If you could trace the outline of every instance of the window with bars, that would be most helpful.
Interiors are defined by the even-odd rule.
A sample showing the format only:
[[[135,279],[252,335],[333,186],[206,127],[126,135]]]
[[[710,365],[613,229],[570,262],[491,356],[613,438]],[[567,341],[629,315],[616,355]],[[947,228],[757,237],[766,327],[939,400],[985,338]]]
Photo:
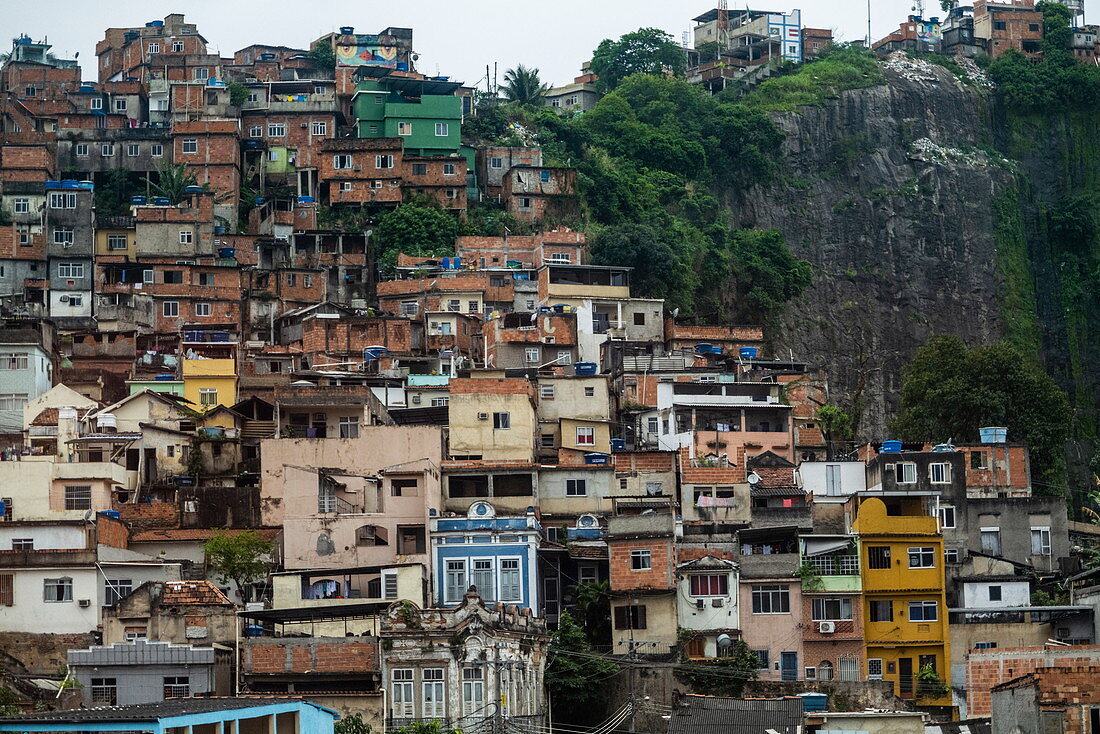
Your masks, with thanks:
[[[91,493],[92,489],[90,485],[66,485],[64,488],[64,504],[65,510],[87,510],[91,509]]]
[[[615,628],[620,630],[631,629],[646,629],[646,605],[638,604],[639,605],[622,606],[614,608],[614,620]]]
[[[14,574],[0,574],[0,606],[14,606]]]
[[[873,569],[882,570],[891,568],[891,550],[889,546],[871,546],[867,548],[868,568]]]
[[[728,574],[694,574],[689,576],[690,592],[691,596],[695,597],[712,596],[724,596],[728,595]]]
[[[114,678],[92,678],[90,688],[90,696],[92,704],[117,705],[117,680]]]
[[[165,699],[174,698],[184,698],[190,696],[190,684],[188,676],[167,676],[163,678],[163,695]]]

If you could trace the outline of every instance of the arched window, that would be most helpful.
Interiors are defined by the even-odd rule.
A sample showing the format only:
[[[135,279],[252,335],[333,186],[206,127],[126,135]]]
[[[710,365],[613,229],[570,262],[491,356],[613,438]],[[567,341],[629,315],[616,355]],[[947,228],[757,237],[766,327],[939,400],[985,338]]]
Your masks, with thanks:
[[[818,666],[818,679],[822,681],[829,681],[833,680],[834,667],[830,661],[822,661]]]

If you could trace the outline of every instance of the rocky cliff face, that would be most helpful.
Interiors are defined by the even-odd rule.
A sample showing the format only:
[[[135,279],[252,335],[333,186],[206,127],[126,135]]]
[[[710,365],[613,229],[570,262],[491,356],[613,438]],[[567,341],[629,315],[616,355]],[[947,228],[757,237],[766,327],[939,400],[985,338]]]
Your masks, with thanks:
[[[861,415],[861,438],[885,438],[885,423],[896,406],[901,368],[932,333],[955,333],[969,343],[994,342],[1007,334],[1030,340],[1035,308],[1029,277],[1015,278],[1016,255],[1026,263],[1026,243],[1001,221],[1019,217],[1015,165],[993,152],[995,135],[989,92],[961,83],[949,70],[937,68],[917,76],[886,70],[888,84],[844,93],[824,106],[781,116],[776,121],[785,132],[783,177],[778,182],[730,195],[728,203],[738,213],[740,226],[781,229],[795,253],[815,265],[815,282],[787,311],[774,337],[777,350],[827,367],[832,388],[842,404],[850,400]]]

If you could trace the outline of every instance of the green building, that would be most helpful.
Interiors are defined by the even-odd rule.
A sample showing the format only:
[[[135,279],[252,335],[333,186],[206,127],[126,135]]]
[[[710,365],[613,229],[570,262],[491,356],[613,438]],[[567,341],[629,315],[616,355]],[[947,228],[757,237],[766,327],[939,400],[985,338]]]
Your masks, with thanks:
[[[462,98],[453,94],[462,84],[448,81],[391,76],[361,80],[351,102],[358,138],[402,138],[406,154],[417,156],[459,155],[461,146]]]

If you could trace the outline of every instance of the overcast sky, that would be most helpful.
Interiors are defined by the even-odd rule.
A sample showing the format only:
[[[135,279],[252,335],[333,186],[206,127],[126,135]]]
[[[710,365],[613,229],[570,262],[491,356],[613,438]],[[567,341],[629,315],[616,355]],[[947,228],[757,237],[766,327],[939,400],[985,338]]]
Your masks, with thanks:
[[[184,12],[208,41],[210,50],[226,56],[254,42],[305,48],[314,38],[347,24],[361,33],[375,33],[388,25],[414,28],[414,48],[420,55],[418,69],[425,73],[439,73],[473,85],[484,78],[486,64],[498,63],[500,73],[519,63],[540,68],[544,80],[558,85],[571,80],[602,38],[615,37],[643,26],[661,28],[680,40],[683,32],[692,28],[691,18],[717,4],[677,0],[547,0],[540,2],[493,0],[401,0],[384,4],[370,0],[316,0],[249,3],[236,0],[189,0],[185,2],[94,0],[62,4],[15,0],[0,0],[0,29],[13,36],[23,32],[39,41],[45,35],[54,46],[54,52],[68,58],[78,51],[85,80],[95,80],[94,47],[107,27],[134,27],[172,12]],[[801,7],[804,26],[832,28],[839,40],[854,40],[866,36],[866,0],[770,0],[762,4],[775,11]],[[897,27],[914,6],[914,0],[872,0],[873,35],[877,39]],[[939,14],[939,0],[925,0],[928,15]],[[745,0],[729,0],[729,7],[746,7]],[[10,41],[3,38],[5,52]]]

